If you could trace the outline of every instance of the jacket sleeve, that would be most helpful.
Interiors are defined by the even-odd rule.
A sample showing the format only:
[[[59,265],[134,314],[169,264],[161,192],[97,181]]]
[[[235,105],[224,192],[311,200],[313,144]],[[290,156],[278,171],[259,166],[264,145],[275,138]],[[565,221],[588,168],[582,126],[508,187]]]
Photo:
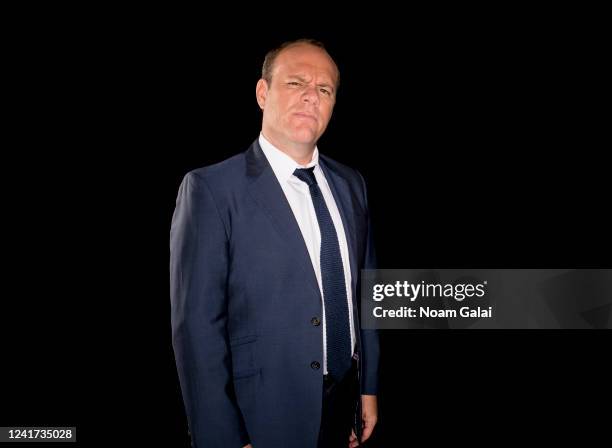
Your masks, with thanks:
[[[192,172],[186,175],[179,189],[170,232],[170,281],[172,340],[177,368],[193,445],[197,448],[241,448],[250,442],[235,396],[233,388],[231,358],[227,330],[228,233],[209,188],[204,179]]]
[[[361,385],[361,393],[368,395],[377,395],[378,391],[378,375],[380,351],[379,348],[379,337],[378,330],[366,330],[362,329],[361,333],[363,357],[362,356],[363,369],[363,373]],[[363,201],[366,206],[367,220],[366,248],[365,253],[364,269],[377,269],[377,264],[372,229],[369,211],[367,204],[367,191],[365,182],[362,175],[358,173],[362,183],[363,192],[364,196]]]

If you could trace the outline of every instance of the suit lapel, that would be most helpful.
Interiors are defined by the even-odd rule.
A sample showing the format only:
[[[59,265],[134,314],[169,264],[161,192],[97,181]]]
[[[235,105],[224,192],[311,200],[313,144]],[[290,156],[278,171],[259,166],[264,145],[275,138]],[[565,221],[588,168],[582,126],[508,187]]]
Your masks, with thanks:
[[[319,161],[326,178],[335,201],[339,209],[349,249],[349,258],[351,274],[351,282],[353,313],[353,320],[355,324],[355,335],[357,347],[357,358],[361,349],[361,338],[360,327],[359,306],[357,302],[357,279],[359,275],[357,261],[357,238],[354,218],[354,208],[351,193],[348,183],[344,177],[339,174],[320,156]]]
[[[348,183],[345,178],[329,167],[329,166],[321,156],[319,162],[330,187],[332,194],[340,212],[349,250],[349,256],[351,275],[352,297],[356,298],[356,282],[358,277],[356,256],[357,250],[357,244],[354,218],[354,208]]]
[[[254,199],[269,217],[274,227],[286,242],[291,253],[295,255],[297,263],[304,272],[309,284],[320,297],[320,291],[312,263],[300,229],[282,189],[257,140],[256,140],[246,153],[247,169],[247,175],[251,180],[249,191]],[[356,254],[357,250],[357,239],[354,220],[354,208],[350,190],[346,179],[331,168],[324,158],[320,157],[319,162],[339,210],[348,244],[353,303],[356,304],[356,286],[358,275]]]
[[[251,180],[249,191],[253,198],[269,217],[274,227],[284,240],[290,253],[294,255],[298,266],[303,270],[308,283],[320,298],[320,291],[314,269],[305,243],[297,222],[283,191],[271,167],[257,141],[246,151],[247,169],[247,175]]]

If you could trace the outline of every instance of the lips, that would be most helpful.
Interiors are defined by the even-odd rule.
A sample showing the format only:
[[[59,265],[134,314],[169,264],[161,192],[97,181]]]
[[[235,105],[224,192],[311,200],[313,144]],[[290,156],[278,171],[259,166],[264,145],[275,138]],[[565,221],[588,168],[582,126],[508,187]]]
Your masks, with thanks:
[[[314,115],[306,113],[300,112],[293,114],[296,116],[302,118],[313,119],[311,120],[317,121],[316,117]]]

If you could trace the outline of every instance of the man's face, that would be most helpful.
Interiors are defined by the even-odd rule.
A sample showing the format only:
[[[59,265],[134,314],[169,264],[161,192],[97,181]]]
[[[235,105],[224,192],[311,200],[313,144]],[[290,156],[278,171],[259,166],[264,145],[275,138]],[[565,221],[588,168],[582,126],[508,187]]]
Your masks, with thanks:
[[[262,129],[265,136],[277,145],[309,148],[314,146],[325,130],[330,119],[335,102],[337,74],[335,65],[327,53],[318,47],[305,44],[301,44],[285,49],[278,54],[273,66],[272,79],[270,85],[263,79],[258,82],[256,91],[258,103],[263,110],[263,118]]]

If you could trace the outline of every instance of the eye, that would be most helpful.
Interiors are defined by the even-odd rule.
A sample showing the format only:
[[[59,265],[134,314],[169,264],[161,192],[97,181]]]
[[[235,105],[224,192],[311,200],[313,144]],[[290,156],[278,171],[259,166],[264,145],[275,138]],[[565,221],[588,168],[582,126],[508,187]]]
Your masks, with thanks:
[[[301,84],[299,82],[293,81],[291,81],[286,84],[290,85],[295,86],[300,86]]]
[[[322,88],[319,90],[324,94],[328,96],[332,95],[331,94],[331,93],[328,89]]]

